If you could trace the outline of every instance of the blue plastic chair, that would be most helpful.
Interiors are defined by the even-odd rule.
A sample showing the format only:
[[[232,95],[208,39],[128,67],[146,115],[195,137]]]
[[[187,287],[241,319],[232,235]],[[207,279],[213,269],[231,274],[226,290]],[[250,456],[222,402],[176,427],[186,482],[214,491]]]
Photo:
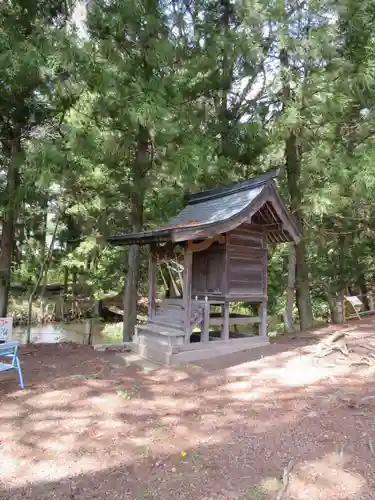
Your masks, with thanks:
[[[21,389],[24,389],[23,375],[21,370],[20,363],[17,353],[18,353],[18,347],[19,347],[17,342],[7,342],[3,344],[0,344],[0,372],[5,372],[10,370],[14,370],[18,372],[19,382]],[[7,362],[2,362],[1,358],[6,358]]]

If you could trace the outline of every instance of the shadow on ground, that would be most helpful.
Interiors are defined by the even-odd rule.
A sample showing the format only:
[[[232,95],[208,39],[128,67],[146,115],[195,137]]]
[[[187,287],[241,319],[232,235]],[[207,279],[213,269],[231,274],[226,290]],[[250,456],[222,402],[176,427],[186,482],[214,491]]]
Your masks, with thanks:
[[[146,373],[122,366],[113,354],[95,352],[89,347],[69,345],[49,345],[24,347],[22,356],[26,385],[25,391],[18,390],[13,375],[9,374],[0,381],[0,455],[1,499],[69,499],[74,500],[95,499],[224,499],[265,500],[274,499],[282,485],[283,470],[293,459],[295,463],[284,499],[370,500],[375,497],[374,465],[375,425],[374,369],[371,362],[363,362],[364,353],[354,351],[345,357],[339,349],[320,357],[322,338],[333,333],[331,328],[314,333],[282,340],[271,346],[204,363]],[[346,342],[375,349],[374,318],[347,326]]]

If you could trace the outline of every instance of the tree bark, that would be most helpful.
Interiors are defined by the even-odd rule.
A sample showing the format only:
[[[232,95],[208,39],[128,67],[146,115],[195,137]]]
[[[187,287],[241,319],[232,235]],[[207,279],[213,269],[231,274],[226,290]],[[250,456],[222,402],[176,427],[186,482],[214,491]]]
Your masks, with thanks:
[[[76,268],[74,268],[72,275],[72,297],[75,298],[77,294],[77,278],[78,274]]]
[[[313,320],[312,305],[310,293],[309,270],[307,262],[306,247],[305,241],[303,239],[296,247],[296,299],[299,316],[301,330],[310,329],[313,325]]]
[[[148,130],[139,124],[137,135],[137,146],[136,153],[133,165],[133,183],[131,199],[131,211],[130,215],[133,232],[141,232],[143,224],[144,198],[146,187],[146,177],[152,163],[152,158],[150,152],[150,135]],[[139,245],[131,245],[128,251],[127,266],[127,273],[125,285],[124,297],[123,336],[123,342],[129,342],[133,335],[137,317],[137,306],[138,286],[140,263],[140,252]]]
[[[298,128],[295,126],[288,131],[288,135],[285,141],[285,163],[287,178],[287,184],[290,197],[290,202],[292,213],[297,220],[303,233],[302,193],[300,184],[301,182],[301,162],[299,144]],[[312,306],[309,285],[309,269],[307,261],[306,243],[303,237],[296,247],[296,301],[299,314],[300,326],[302,330],[311,328],[313,324]],[[287,112],[293,100],[293,96],[288,79],[285,75],[289,67],[289,57],[285,48],[280,51],[280,60],[282,68],[283,90],[283,109]]]
[[[137,320],[137,305],[138,287],[139,265],[139,245],[130,245],[128,252],[128,257],[127,262],[128,266],[124,296],[124,310],[123,333],[123,341],[127,342],[131,341]],[[133,226],[133,231],[135,232],[135,226]]]
[[[42,210],[42,215],[39,227],[40,238],[40,258],[42,262],[45,258],[46,249],[47,237],[47,229],[48,207],[48,201],[47,196],[43,196],[41,204]],[[45,320],[45,295],[46,289],[48,282],[48,269],[47,269],[42,278],[42,285],[40,294],[41,310],[41,320],[43,324]]]
[[[295,250],[296,256],[296,301],[299,314],[300,326],[302,330],[307,329],[312,327],[313,321],[312,307],[309,284],[309,272],[305,240],[303,238],[296,246]],[[285,155],[286,159],[287,180],[291,203],[292,212],[299,223],[303,232],[303,217],[301,208],[302,202],[302,196],[300,186],[300,179],[301,175],[300,162],[298,153],[297,138],[294,132],[290,132],[290,134],[286,141]]]
[[[365,310],[369,311],[370,309],[369,301],[368,296],[368,290],[364,273],[362,272],[361,271],[357,279],[357,285],[360,290],[361,295],[361,299],[364,305],[365,309]]]
[[[13,257],[15,236],[15,223],[18,212],[17,194],[19,185],[19,156],[21,152],[21,146],[20,139],[16,138],[11,141],[9,147],[9,164],[7,172],[6,199],[6,204],[2,220],[2,231],[0,245],[0,317],[6,317],[8,310],[9,294],[11,274],[11,269]]]
[[[219,19],[219,29],[223,31],[224,46],[222,50],[221,59],[221,90],[219,100],[220,101],[218,113],[219,119],[219,127],[221,139],[220,150],[219,155],[225,157],[230,157],[231,148],[230,139],[230,112],[228,108],[228,97],[233,81],[233,64],[230,57],[228,55],[228,48],[227,46],[229,37],[231,16],[233,12],[233,8],[229,0],[221,0],[220,3],[221,11],[221,15]]]
[[[339,310],[338,305],[338,301],[337,297],[333,295],[330,291],[331,290],[327,290],[327,301],[330,309],[330,313],[332,322],[336,324],[340,324],[343,323],[343,315],[342,311]]]
[[[68,293],[69,277],[69,268],[66,266],[64,266],[64,275],[63,292],[63,293],[65,299]]]
[[[295,245],[291,243],[289,247],[288,264],[288,274],[287,295],[287,299],[285,315],[285,327],[287,331],[292,331],[293,327],[293,309],[295,293],[295,285],[296,263],[296,256]]]

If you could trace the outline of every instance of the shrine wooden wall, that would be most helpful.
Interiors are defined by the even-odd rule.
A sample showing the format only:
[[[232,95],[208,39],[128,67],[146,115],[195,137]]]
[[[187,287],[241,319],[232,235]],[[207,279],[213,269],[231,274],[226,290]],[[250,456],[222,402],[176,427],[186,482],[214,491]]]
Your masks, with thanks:
[[[226,264],[227,286],[226,295],[241,300],[245,300],[253,298],[262,297],[267,294],[267,243],[265,233],[253,231],[250,224],[243,224],[227,235],[227,260]]]
[[[226,235],[226,244],[214,244],[206,250],[193,254],[192,286],[192,296],[208,295],[210,300],[216,298],[221,300],[228,299],[243,301],[262,299],[267,293],[267,243],[265,233],[253,230],[250,224],[244,224]]]
[[[219,298],[223,298],[225,294],[225,271],[226,249],[225,244],[214,244],[206,250],[193,253],[192,278],[192,296],[199,295],[214,295]]]

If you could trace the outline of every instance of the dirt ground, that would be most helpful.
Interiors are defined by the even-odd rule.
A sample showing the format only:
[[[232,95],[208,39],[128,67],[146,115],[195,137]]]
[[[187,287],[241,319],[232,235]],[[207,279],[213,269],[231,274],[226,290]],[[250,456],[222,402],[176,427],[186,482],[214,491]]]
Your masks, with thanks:
[[[332,343],[334,327],[283,339],[267,347],[237,354],[195,365],[144,372],[124,367],[115,353],[97,353],[89,347],[69,344],[26,346],[20,351],[26,388],[20,391],[13,373],[0,376],[0,500],[28,500],[149,499],[330,500],[375,500],[375,316],[345,325],[345,336]]]

